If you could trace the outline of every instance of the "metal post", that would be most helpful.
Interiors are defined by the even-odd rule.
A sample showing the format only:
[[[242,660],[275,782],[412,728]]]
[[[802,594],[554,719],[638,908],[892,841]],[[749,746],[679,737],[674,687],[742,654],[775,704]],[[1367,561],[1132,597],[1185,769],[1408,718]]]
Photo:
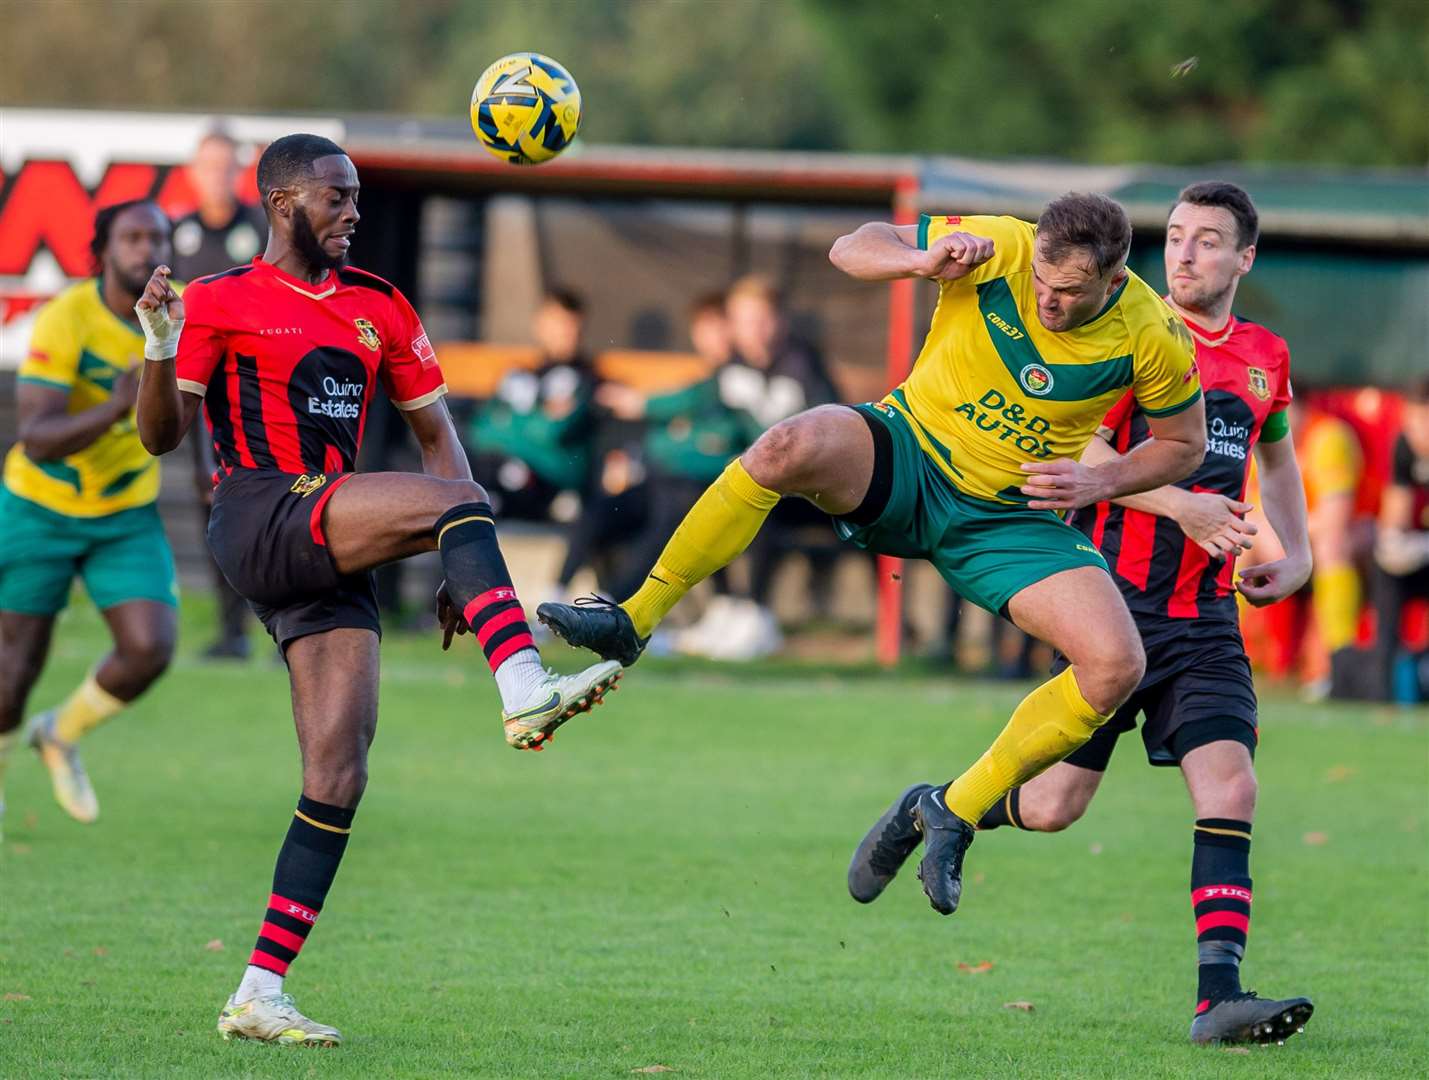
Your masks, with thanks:
[[[879,664],[888,667],[896,665],[901,652],[902,602],[901,559],[880,555],[877,559],[877,579],[876,655]],[[888,345],[886,366],[887,384],[891,388],[902,382],[911,370],[915,309],[915,280],[900,279],[890,282]],[[896,183],[893,207],[894,225],[916,224],[918,180],[913,176],[904,176]]]

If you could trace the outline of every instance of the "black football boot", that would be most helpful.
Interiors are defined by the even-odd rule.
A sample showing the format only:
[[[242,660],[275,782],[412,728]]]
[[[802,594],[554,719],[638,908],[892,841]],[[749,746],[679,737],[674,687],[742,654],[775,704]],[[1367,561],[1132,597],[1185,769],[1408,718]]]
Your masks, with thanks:
[[[649,639],[639,637],[628,614],[614,601],[598,596],[577,598],[575,604],[543,603],[537,607],[537,618],[562,639],[573,646],[589,649],[607,660],[614,660],[629,668],[639,659]]]
[[[876,899],[896,875],[903,864],[922,840],[922,834],[915,819],[914,810],[918,800],[924,793],[933,789],[933,784],[921,783],[907,788],[873,826],[857,847],[849,867],[847,877],[849,892],[856,901],[867,904]]]

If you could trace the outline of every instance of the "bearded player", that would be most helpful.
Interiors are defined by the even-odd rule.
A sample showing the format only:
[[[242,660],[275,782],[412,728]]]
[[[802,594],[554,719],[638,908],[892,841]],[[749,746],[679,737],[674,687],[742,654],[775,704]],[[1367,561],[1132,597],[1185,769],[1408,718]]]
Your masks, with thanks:
[[[97,820],[100,805],[77,748],[82,737],[132,704],[162,675],[171,660],[177,632],[174,562],[156,506],[160,468],[140,443],[133,417],[143,339],[133,309],[155,267],[170,257],[170,224],[158,204],[142,198],[106,207],[96,214],[91,250],[97,275],[68,288],[40,309],[17,383],[18,441],[6,457],[0,496],[0,816],[3,812],[3,776],[28,696],[44,668],[58,614],[67,605],[75,578],[81,579],[112,636],[113,647],[61,704],[31,718],[28,737],[49,771],[56,800],[71,817],[86,824]]]
[[[271,633],[287,663],[303,771],[302,793],[279,854],[268,908],[246,972],[217,1022],[223,1037],[333,1046],[342,1040],[337,1030],[304,1017],[283,989],[283,980],[322,909],[346,845],[366,779],[366,758],[376,727],[380,627],[371,569],[384,563],[438,549],[446,577],[437,600],[446,640],[470,629],[482,646],[501,695],[506,738],[515,748],[540,750],[562,722],[596,704],[620,675],[617,663],[600,663],[573,677],[555,677],[542,667],[501,553],[486,492],[474,482],[444,402],[445,386],[434,352],[412,306],[389,282],[344,265],[358,218],[358,173],[343,150],[327,139],[299,133],[276,140],[261,156],[257,178],[270,229],[267,249],[251,263],[195,282],[179,302],[160,266],[138,304],[147,339],[137,421],[145,446],[157,454],[176,448],[203,403],[219,465],[208,538],[218,565]],[[417,437],[425,474],[353,472],[367,408],[379,381]]]
[[[897,833],[900,861],[926,841],[919,877],[934,909],[950,915],[960,902],[963,858],[979,819],[1008,792],[1084,744],[1135,689],[1142,676],[1143,650],[1127,608],[1098,550],[1054,512],[1172,483],[1198,467],[1205,449],[1205,423],[1188,330],[1152,289],[1125,268],[1132,230],[1123,208],[1103,196],[1068,194],[1047,205],[1037,225],[1004,217],[925,217],[916,227],[871,223],[836,241],[829,256],[837,267],[864,281],[918,276],[939,282],[941,296],[912,376],[877,405],[817,407],[775,425],[729,466],[686,516],[639,590],[621,605],[595,599],[576,605],[541,604],[537,614],[564,638],[628,665],[637,658],[654,626],[687,590],[743,551],[781,497],[798,494],[834,516],[839,535],[875,552],[930,561],[957,592],[1063,651],[1072,664],[1026,697],[987,753],[951,784],[910,788],[879,823]],[[1077,461],[1109,408],[1129,391],[1144,409],[1155,438],[1094,467]],[[871,900],[883,886],[869,884],[860,899]]]
[[[1118,738],[1144,713],[1142,736],[1151,765],[1180,766],[1194,807],[1191,895],[1197,931],[1198,987],[1190,1038],[1197,1043],[1279,1042],[1302,1028],[1314,1008],[1308,999],[1264,1000],[1240,987],[1239,966],[1246,947],[1252,894],[1249,859],[1257,786],[1253,763],[1257,742],[1257,700],[1238,622],[1236,590],[1255,606],[1269,605],[1298,591],[1312,572],[1306,501],[1286,412],[1290,401],[1289,350],[1281,337],[1231,314],[1238,283],[1254,264],[1259,218],[1247,193],[1228,183],[1204,182],[1183,189],[1169,217],[1164,253],[1170,302],[1194,334],[1208,422],[1207,456],[1198,471],[1173,485],[1078,511],[1073,522],[1104,554],[1136,622],[1147,656],[1147,671],[1134,694],[1090,740],[1056,766],[1006,796],[979,821],[980,830],[1006,825],[1036,831],[1059,831],[1080,818],[1097,790]],[[1233,584],[1235,558],[1256,530],[1241,519],[1250,454],[1256,459],[1265,514],[1287,553],[1277,561],[1243,568]],[[1151,435],[1144,412],[1129,398],[1112,410],[1082,460],[1093,467],[1139,447]]]

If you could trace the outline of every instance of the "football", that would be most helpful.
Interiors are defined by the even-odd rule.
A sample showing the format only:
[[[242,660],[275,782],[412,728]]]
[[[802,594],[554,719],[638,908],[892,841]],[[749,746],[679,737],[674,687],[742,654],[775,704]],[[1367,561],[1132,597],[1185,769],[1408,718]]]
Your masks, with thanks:
[[[561,64],[536,52],[511,53],[490,65],[477,80],[470,103],[471,124],[479,141],[492,155],[514,165],[534,165],[549,161],[566,149],[575,137],[581,118],[581,95],[575,80]]]

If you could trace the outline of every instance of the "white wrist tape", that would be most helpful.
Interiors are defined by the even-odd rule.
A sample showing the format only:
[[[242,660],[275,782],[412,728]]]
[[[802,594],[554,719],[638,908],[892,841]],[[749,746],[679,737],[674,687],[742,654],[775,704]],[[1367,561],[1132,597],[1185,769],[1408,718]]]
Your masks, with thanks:
[[[184,319],[172,320],[167,313],[167,305],[162,305],[151,310],[146,310],[137,306],[135,310],[141,325],[145,338],[145,359],[160,361],[173,359],[177,353],[180,337],[184,324]]]

